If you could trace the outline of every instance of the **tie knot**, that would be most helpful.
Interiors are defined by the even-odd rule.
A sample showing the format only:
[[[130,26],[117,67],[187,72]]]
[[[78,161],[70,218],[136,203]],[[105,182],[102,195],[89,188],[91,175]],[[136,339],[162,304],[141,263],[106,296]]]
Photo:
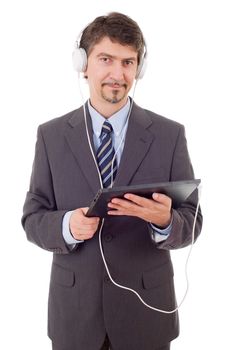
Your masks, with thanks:
[[[110,134],[113,130],[112,125],[107,121],[106,120],[103,124],[101,134]]]

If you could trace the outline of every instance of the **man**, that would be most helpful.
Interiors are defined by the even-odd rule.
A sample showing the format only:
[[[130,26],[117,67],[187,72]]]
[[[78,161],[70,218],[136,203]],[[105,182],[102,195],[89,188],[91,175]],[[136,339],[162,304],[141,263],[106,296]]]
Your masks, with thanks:
[[[134,81],[140,74],[145,56],[145,46],[142,33],[136,22],[123,14],[112,13],[97,18],[84,29],[80,42],[82,60],[87,61],[79,71],[83,71],[89,85],[90,100],[82,107],[62,117],[50,121],[38,127],[38,136],[29,192],[27,194],[22,221],[28,239],[42,248],[53,252],[53,258],[49,298],[48,334],[52,341],[54,350],[97,350],[101,349],[126,350],[166,350],[170,348],[170,342],[179,335],[178,313],[165,314],[151,310],[143,305],[135,295],[114,285],[107,274],[100,251],[98,239],[102,218],[85,216],[94,195],[101,186],[106,187],[193,179],[194,176],[187,149],[183,126],[137,106],[128,96]],[[173,281],[173,271],[169,250],[184,247],[191,243],[192,227],[197,201],[196,192],[175,211],[170,198],[162,194],[154,194],[150,200],[130,193],[121,199],[114,198],[109,204],[109,212],[102,229],[101,235],[104,255],[112,277],[118,283],[133,289],[150,305],[167,311],[175,309],[176,305]],[[194,238],[200,234],[202,218],[199,210]]]

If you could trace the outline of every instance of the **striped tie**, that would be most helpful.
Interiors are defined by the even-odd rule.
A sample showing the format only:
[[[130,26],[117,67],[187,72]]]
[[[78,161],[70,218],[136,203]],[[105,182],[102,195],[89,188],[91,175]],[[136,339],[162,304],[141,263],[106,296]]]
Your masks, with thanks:
[[[112,142],[111,134],[113,130],[111,125],[109,122],[105,121],[103,124],[101,133],[100,137],[101,139],[101,143],[97,151],[97,156],[96,156],[98,164],[102,179],[103,187],[107,188],[111,186],[115,178],[117,170],[117,164],[116,157],[114,159],[114,157],[115,153],[114,148]]]

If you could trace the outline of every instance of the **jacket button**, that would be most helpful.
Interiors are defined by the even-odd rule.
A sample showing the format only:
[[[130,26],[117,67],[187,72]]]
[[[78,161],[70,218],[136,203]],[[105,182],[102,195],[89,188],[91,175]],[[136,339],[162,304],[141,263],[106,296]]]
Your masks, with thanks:
[[[107,236],[106,234],[104,238],[105,242],[110,242],[113,238],[114,237],[110,234],[107,234]]]

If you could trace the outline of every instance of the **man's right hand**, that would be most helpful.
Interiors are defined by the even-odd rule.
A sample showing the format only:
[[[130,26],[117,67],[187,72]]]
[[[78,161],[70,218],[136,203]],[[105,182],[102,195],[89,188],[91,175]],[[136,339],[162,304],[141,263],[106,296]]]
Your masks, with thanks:
[[[96,232],[97,231],[100,219],[99,217],[86,217],[85,215],[87,212],[89,208],[84,207],[86,208],[81,208],[74,210],[70,218],[69,227],[70,227],[70,231],[74,238],[78,240],[87,240],[92,238]]]

